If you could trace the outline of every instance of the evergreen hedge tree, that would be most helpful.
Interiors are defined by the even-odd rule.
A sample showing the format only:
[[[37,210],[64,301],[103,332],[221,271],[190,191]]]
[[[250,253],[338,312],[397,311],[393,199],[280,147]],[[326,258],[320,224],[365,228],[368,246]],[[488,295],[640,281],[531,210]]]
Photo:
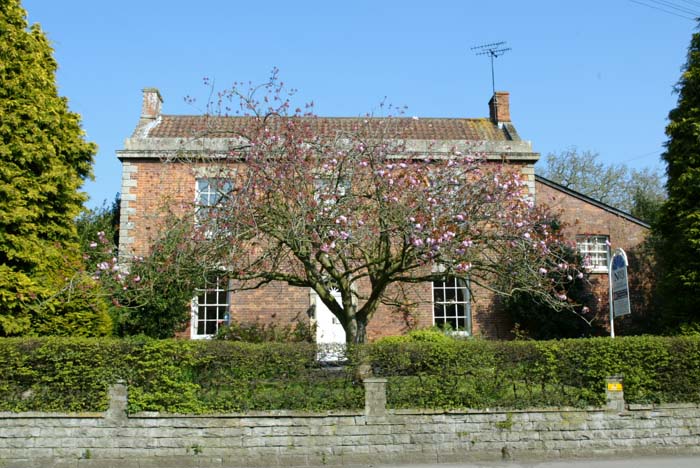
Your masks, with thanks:
[[[81,264],[75,222],[86,196],[78,190],[85,179],[91,176],[91,166],[97,146],[84,140],[79,115],[69,111],[66,99],[58,95],[55,77],[57,66],[51,45],[38,25],[28,26],[25,11],[18,0],[2,0],[0,7],[0,335],[39,334],[100,334],[110,330],[104,302],[89,297],[94,288],[88,282],[74,277]]]
[[[655,233],[660,237],[659,256],[663,274],[659,285],[664,304],[664,318],[667,326],[675,328],[680,325],[700,322],[700,33],[695,33],[692,38],[685,67],[677,86],[679,97],[677,107],[670,112],[666,133],[669,138],[663,158],[667,164],[667,184],[668,198],[662,207],[654,226]]]

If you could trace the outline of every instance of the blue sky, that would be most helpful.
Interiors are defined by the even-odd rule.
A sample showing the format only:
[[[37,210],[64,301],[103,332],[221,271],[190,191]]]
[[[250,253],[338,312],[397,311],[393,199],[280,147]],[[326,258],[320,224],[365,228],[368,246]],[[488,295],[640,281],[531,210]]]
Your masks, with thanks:
[[[615,0],[561,1],[548,0],[456,1],[276,1],[252,2],[204,0],[198,2],[169,0],[100,2],[92,0],[23,0],[30,23],[40,23],[53,44],[59,67],[57,78],[61,95],[68,97],[71,110],[81,114],[88,139],[100,145],[94,168],[95,180],[85,183],[92,207],[113,199],[120,187],[120,164],[115,154],[132,131],[140,114],[142,87],[158,87],[164,99],[164,113],[189,115],[201,111],[183,101],[186,95],[196,96],[203,105],[209,92],[201,80],[210,76],[221,89],[236,81],[262,82],[276,65],[283,80],[298,89],[301,101],[313,100],[319,116],[358,116],[374,110],[385,95],[392,104],[408,106],[408,115],[427,117],[485,117],[491,90],[489,58],[475,55],[470,47],[504,40],[513,49],[496,60],[496,89],[511,92],[511,115],[518,132],[544,156],[573,146],[598,152],[603,162],[664,169],[660,161],[668,112],[677,104],[674,90],[696,22],[680,16],[695,16],[664,5],[670,4],[700,13],[700,1]]]

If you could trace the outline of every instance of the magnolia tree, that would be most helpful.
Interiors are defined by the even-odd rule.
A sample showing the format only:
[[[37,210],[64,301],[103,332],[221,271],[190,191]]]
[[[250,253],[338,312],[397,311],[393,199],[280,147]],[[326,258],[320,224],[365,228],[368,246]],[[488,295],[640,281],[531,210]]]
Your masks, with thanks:
[[[236,121],[237,135],[227,155],[216,160],[221,176],[210,179],[217,194],[208,206],[198,208],[195,239],[210,246],[203,265],[215,260],[230,273],[237,289],[256,288],[273,281],[312,289],[343,325],[348,343],[364,342],[367,325],[380,305],[394,285],[431,281],[451,276],[468,279],[470,284],[482,286],[504,295],[524,289],[559,307],[568,306],[559,284],[547,274],[552,265],[566,271],[572,267],[556,258],[552,245],[561,242],[550,230],[547,217],[535,208],[517,167],[486,161],[476,154],[465,154],[455,150],[437,157],[429,149],[423,153],[407,153],[402,128],[412,120],[390,116],[349,119],[342,128],[312,114],[309,107],[292,111],[283,86],[274,75],[268,84],[244,92],[237,86],[219,96],[222,110],[230,99],[239,102],[241,116]]]

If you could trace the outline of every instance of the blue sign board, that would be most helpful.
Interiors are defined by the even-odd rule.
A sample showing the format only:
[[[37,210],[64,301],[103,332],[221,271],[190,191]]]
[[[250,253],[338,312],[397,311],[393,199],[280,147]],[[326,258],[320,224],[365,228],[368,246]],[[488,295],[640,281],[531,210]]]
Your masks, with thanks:
[[[627,315],[631,313],[630,306],[628,280],[627,270],[628,264],[625,252],[621,249],[616,249],[612,259],[609,278],[611,291],[611,308],[613,317],[617,317]]]

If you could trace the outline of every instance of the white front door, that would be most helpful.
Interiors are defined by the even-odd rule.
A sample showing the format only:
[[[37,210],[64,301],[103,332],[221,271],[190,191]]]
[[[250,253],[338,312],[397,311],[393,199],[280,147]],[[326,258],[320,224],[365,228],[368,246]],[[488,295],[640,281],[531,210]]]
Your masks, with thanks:
[[[346,335],[341,323],[322,301],[318,295],[316,295],[315,304],[316,334],[316,342],[319,346],[318,361],[338,361],[344,353],[345,347]],[[332,289],[331,293],[338,304],[341,304],[341,297],[340,292],[336,289]]]

